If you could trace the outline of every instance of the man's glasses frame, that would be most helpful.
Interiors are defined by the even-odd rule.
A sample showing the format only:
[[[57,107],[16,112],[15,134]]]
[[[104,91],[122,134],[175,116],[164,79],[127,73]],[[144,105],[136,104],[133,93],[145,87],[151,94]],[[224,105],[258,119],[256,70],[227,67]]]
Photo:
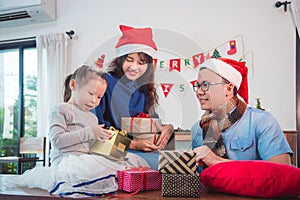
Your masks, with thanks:
[[[200,84],[197,82],[194,83],[193,88],[194,92],[196,92],[201,88],[202,91],[204,92],[208,91],[211,85],[226,84],[228,83],[224,82],[219,82],[215,83],[211,82],[213,83],[210,82],[204,81]]]

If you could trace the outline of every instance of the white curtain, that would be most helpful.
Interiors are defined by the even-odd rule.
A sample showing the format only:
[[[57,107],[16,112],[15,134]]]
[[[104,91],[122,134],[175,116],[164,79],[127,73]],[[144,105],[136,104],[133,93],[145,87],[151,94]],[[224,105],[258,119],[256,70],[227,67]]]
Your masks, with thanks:
[[[300,0],[291,0],[291,9],[293,21],[295,25],[295,26],[297,29],[298,34],[300,37]]]
[[[67,66],[68,44],[69,38],[63,33],[53,33],[49,34],[37,36],[38,65],[37,86],[37,136],[46,136],[48,139],[49,121],[48,116],[51,107],[58,103],[63,102],[63,85],[65,77],[69,70]],[[47,149],[49,149],[47,141]],[[47,151],[45,155],[49,155]]]

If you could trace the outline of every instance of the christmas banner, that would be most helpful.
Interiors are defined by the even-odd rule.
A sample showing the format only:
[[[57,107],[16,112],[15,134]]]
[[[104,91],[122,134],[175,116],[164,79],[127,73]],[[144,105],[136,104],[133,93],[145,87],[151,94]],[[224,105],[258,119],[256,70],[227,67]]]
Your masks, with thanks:
[[[193,86],[196,81],[197,83],[197,80],[192,80],[194,81],[190,81],[190,83],[182,82],[184,83],[175,83],[177,84],[171,83],[164,83],[156,84],[157,88],[160,86],[163,93],[165,97],[167,97],[171,91],[171,90],[176,93],[181,93],[183,96],[188,89],[193,89]]]
[[[212,57],[214,58],[223,57],[229,58],[237,60],[241,60],[242,59],[244,54],[244,50],[242,38],[241,36],[238,36],[233,39],[228,41],[227,41],[220,45],[212,49],[208,50],[204,52],[199,52],[199,53],[186,58],[175,58],[167,60],[159,60],[155,58],[153,59],[154,61],[154,68],[157,72],[157,70],[170,71],[168,72],[176,71],[180,72],[185,70],[188,69],[195,69],[206,60]]]
[[[154,68],[156,75],[161,72],[174,73],[183,73],[187,70],[191,70],[197,74],[199,69],[198,70],[198,66],[203,63],[206,59],[213,58],[224,57],[234,59],[239,61],[243,60],[244,54],[244,49],[242,37],[240,35],[236,37],[223,43],[212,49],[195,54],[185,58],[174,58],[166,60],[160,60],[156,58],[153,58],[153,62]],[[188,89],[193,89],[192,87],[196,81],[196,74],[193,79],[189,80],[177,80],[173,82],[157,82],[157,88],[160,88],[166,99],[171,91],[184,95]],[[105,55],[101,55],[93,62],[100,68],[104,68],[104,63]]]
[[[193,90],[193,86],[197,80],[196,81],[198,70],[198,66],[208,59],[213,57],[214,58],[222,57],[231,58],[239,61],[243,61],[244,51],[242,36],[238,36],[233,39],[225,42],[214,48],[210,50],[204,51],[187,58],[176,58],[165,60],[154,59],[154,68],[157,76],[160,72],[167,73],[177,73],[171,76],[175,76],[175,81],[166,82],[162,83],[158,82],[156,85],[159,91],[161,91],[166,99],[171,91],[177,94],[184,96],[188,90]],[[192,72],[195,76],[189,80],[185,74],[183,75],[185,79],[180,78],[180,73],[185,73],[187,69]]]

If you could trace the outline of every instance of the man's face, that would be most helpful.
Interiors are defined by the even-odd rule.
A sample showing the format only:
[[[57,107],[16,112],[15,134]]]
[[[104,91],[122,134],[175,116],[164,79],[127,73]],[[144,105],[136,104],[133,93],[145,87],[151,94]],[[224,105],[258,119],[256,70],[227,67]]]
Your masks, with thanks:
[[[220,106],[225,104],[226,100],[226,85],[223,79],[218,75],[212,71],[204,68],[199,71],[198,77],[197,82],[198,80],[198,84],[202,86],[197,90],[196,95],[199,101],[202,110],[206,110],[210,111],[215,109]]]

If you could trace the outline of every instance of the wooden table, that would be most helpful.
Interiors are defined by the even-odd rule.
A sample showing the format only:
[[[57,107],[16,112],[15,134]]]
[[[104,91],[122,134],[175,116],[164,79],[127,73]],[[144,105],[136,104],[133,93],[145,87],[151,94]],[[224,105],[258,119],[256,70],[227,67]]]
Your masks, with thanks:
[[[120,195],[120,197],[116,196],[117,197],[87,197],[83,199],[122,199],[124,200],[129,199],[139,200],[142,199],[163,199],[167,200],[182,199],[209,199],[213,200],[214,199],[231,200],[254,199],[258,199],[256,198],[246,197],[223,194],[210,191],[209,191],[205,188],[203,188],[201,192],[201,196],[196,198],[178,197],[163,197],[161,196],[161,192],[160,190],[150,191],[142,191],[134,195],[126,197],[122,196],[122,195],[127,194],[129,193],[122,192],[120,191],[116,192],[116,195]],[[43,199],[62,199],[62,197],[51,195],[46,191],[44,190],[37,189],[19,188],[15,188],[15,189],[7,191],[0,191],[0,199],[14,200],[21,199],[28,199],[32,200]],[[64,197],[64,199],[73,199],[75,198],[68,197]]]
[[[200,197],[196,198],[178,197],[161,197],[161,193],[160,189],[155,191],[143,191],[138,193],[138,194],[128,197],[92,197],[82,198],[85,199],[124,199],[122,200],[131,199],[135,200],[146,199],[163,199],[167,200],[184,199],[192,199],[190,200],[197,199],[209,199],[214,200],[212,199],[233,200],[252,199],[256,199],[258,198],[254,198],[237,196],[228,195],[219,193],[209,192],[206,191],[202,193]],[[61,199],[63,198],[61,197],[55,196],[51,196],[46,192],[41,190],[33,189],[20,189],[15,191],[13,192],[15,193],[6,193],[6,194],[2,192],[0,194],[0,199],[14,200],[21,199],[28,199],[32,200],[43,199]],[[65,197],[62,199],[75,199],[70,197],[69,197]],[[125,193],[119,192],[116,193],[119,194],[123,194]]]
[[[237,196],[219,193],[214,192],[210,191],[203,187],[201,191],[201,196],[197,198],[177,197],[161,197],[161,190],[153,191],[142,191],[135,195],[127,197],[95,197],[79,198],[82,199],[117,199],[130,200],[153,199],[173,200],[177,199],[194,200],[194,199],[209,200],[216,200],[220,199],[225,200],[249,200],[254,199],[252,200],[265,199],[263,198],[254,198],[241,196]],[[38,189],[17,188],[13,190],[5,191],[0,192],[0,199],[3,200],[42,200],[65,199],[75,199],[70,197],[64,197],[64,198],[56,196],[51,195],[46,191]],[[117,195],[121,195],[126,193],[120,191],[115,194]],[[293,198],[295,199],[300,199],[300,198]]]

